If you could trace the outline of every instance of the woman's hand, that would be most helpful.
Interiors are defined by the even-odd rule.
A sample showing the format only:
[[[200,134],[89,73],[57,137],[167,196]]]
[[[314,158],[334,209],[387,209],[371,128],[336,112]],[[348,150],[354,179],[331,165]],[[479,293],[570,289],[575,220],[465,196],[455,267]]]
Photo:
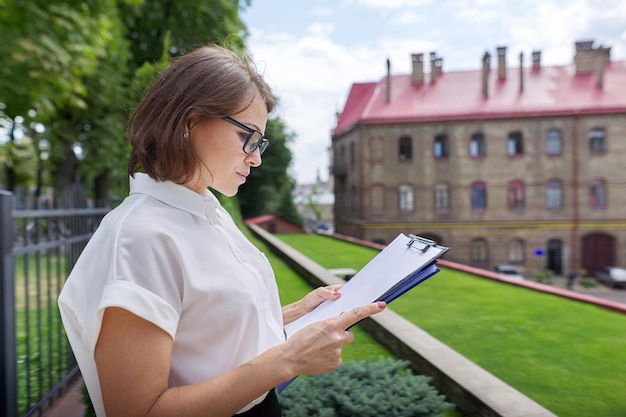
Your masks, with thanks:
[[[329,372],[338,369],[342,362],[341,354],[344,345],[350,343],[354,340],[354,335],[346,329],[367,317],[385,309],[387,303],[381,302],[376,302],[352,309],[336,317],[312,324],[295,333],[287,342],[282,345],[283,354],[286,359],[285,363],[290,367],[292,372],[296,375],[302,374],[315,375]]]
[[[338,284],[334,285],[319,287],[309,293],[300,300],[294,303],[282,307],[284,324],[287,324],[310,312],[315,309],[318,305],[327,300],[337,300],[342,295],[338,291],[344,284]]]

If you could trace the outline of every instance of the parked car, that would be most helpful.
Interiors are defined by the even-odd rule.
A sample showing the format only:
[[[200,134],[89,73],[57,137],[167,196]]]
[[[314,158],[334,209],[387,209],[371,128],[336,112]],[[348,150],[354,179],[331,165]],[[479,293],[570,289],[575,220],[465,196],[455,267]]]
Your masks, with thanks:
[[[610,266],[597,271],[594,274],[597,280],[598,281],[611,287],[618,288],[616,287],[626,288],[626,269],[623,268]]]
[[[524,279],[524,277],[522,273],[514,266],[508,265],[498,265],[494,267],[494,271],[505,276],[509,278],[518,279]]]

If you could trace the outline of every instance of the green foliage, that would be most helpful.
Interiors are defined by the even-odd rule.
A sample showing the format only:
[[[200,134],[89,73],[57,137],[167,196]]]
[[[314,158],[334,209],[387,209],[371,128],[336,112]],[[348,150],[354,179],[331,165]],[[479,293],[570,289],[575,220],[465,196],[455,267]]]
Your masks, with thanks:
[[[429,383],[430,378],[412,373],[408,367],[408,362],[389,358],[382,358],[377,361],[356,361],[344,363],[336,372],[310,377],[300,377],[279,395],[284,417],[298,417],[302,416],[315,417],[374,417],[383,416],[422,417],[439,416],[443,411],[452,407]]]

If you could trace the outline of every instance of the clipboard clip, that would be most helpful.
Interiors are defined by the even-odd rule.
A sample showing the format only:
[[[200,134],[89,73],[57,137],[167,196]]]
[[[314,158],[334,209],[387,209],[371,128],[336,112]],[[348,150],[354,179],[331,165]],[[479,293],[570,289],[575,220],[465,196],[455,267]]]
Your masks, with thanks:
[[[409,238],[409,242],[407,243],[407,247],[413,247],[416,249],[420,250],[422,252],[426,252],[430,247],[435,246],[436,246],[436,242],[432,240],[421,237],[411,234],[409,234],[408,237]],[[422,248],[416,248],[412,245],[416,242],[420,243],[424,245]]]

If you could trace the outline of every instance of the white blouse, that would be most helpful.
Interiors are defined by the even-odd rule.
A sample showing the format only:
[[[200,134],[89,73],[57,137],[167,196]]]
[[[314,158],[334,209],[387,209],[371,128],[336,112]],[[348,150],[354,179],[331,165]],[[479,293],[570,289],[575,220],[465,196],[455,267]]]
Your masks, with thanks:
[[[137,173],[131,181],[131,194],[105,217],[78,260],[59,297],[60,312],[71,345],[98,416],[105,417],[94,354],[105,307],[120,307],[158,326],[173,338],[173,346],[169,383],[171,387],[196,383],[214,378],[231,370],[284,341],[282,314],[278,292],[273,272],[267,259],[241,232],[213,194],[208,191],[201,195],[175,183],[154,181],[145,174]],[[244,411],[264,400],[263,395],[239,411]]]

